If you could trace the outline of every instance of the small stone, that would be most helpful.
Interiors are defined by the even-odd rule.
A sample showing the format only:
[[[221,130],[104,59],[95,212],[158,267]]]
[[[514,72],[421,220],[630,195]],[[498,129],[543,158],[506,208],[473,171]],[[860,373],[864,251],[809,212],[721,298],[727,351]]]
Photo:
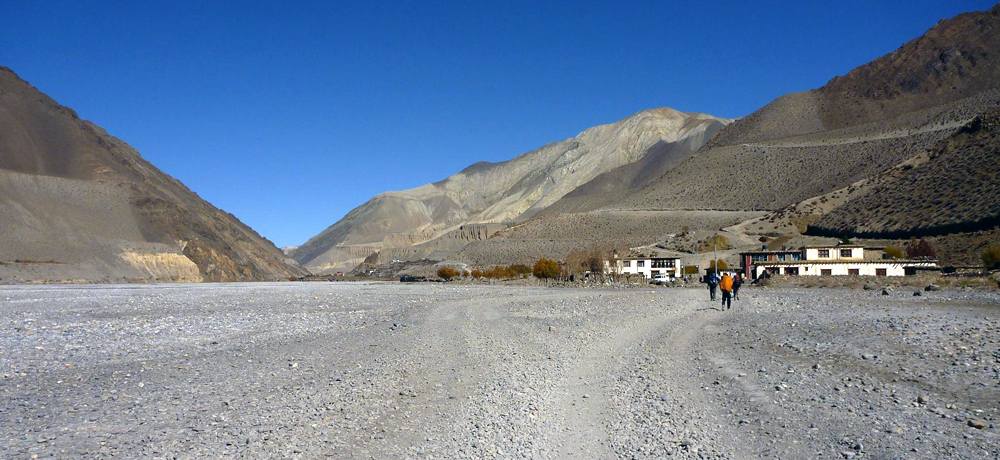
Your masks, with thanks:
[[[929,400],[926,396],[922,395],[921,395],[916,398],[916,402],[920,404],[926,404]]]
[[[548,329],[551,332],[555,332],[556,330],[557,329],[553,326],[549,326]]]
[[[973,419],[969,419],[967,422],[967,426],[975,428],[978,429],[982,429],[986,427],[986,425],[987,425],[985,421]]]
[[[931,284],[924,288],[924,291],[930,292],[933,291],[940,291],[941,287],[937,285],[933,284]]]
[[[881,295],[886,296],[890,295],[889,294],[888,290],[886,289],[882,289]]]
[[[922,296],[922,293],[919,291],[915,291],[914,293],[913,291],[913,296]]]
[[[584,394],[583,393],[582,398],[587,399],[591,398],[589,394]]]

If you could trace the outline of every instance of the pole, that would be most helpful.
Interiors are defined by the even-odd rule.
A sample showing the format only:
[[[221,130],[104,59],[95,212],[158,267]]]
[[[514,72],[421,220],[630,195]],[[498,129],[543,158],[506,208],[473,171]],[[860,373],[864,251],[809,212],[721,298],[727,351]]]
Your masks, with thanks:
[[[714,268],[714,272],[717,276],[718,275],[719,267],[717,253],[717,242],[713,242],[713,249],[714,263],[713,261]]]

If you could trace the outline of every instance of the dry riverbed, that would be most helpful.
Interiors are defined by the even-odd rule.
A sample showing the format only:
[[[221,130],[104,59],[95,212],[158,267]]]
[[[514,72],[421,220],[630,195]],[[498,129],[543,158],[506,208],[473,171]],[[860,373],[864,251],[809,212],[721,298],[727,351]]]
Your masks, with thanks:
[[[1000,447],[1000,295],[995,291],[891,292],[832,289],[745,289],[731,311],[720,311],[702,289],[581,290],[514,287],[340,283],[281,283],[129,286],[2,287],[0,295],[0,458],[204,458],[208,457],[281,458],[665,458],[998,458]]]

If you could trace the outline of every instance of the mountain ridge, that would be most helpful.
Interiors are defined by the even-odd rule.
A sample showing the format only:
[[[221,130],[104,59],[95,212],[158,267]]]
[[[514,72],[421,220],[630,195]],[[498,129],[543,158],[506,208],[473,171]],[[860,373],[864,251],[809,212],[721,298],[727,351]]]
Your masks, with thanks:
[[[679,154],[691,153],[720,127],[732,121],[699,113],[687,113],[667,108],[640,111],[619,121],[585,129],[576,136],[552,143],[497,163],[477,162],[442,180],[407,190],[380,193],[292,252],[294,258],[312,269],[326,270],[349,268],[358,258],[345,259],[336,248],[357,245],[377,245],[388,248],[398,248],[430,241],[465,224],[514,222],[532,217],[574,189],[605,172],[640,160],[651,145],[661,142],[677,144]]]
[[[0,267],[0,279],[40,282],[61,281],[230,281],[283,279],[305,273],[296,263],[286,258],[272,243],[231,215],[202,200],[194,191],[145,160],[135,149],[35,88],[6,66],[0,72],[0,212],[4,218],[0,226],[0,261],[8,261]]]

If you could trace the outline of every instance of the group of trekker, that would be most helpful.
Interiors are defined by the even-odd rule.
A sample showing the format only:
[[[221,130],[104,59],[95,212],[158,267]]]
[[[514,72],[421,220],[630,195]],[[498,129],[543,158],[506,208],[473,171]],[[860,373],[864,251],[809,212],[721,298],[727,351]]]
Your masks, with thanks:
[[[711,301],[715,301],[717,288],[722,291],[722,309],[725,310],[731,309],[732,300],[738,300],[738,293],[740,288],[744,281],[741,274],[737,273],[735,276],[725,273],[720,277],[716,272],[712,272],[704,278],[704,282],[708,285]]]

